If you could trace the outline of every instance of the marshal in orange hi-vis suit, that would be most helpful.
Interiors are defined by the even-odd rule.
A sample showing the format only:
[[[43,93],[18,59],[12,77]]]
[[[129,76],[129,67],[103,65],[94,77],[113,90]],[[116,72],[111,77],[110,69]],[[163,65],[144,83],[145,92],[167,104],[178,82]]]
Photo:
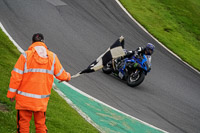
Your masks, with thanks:
[[[35,125],[36,129],[36,133],[47,133],[47,128],[45,124],[46,117],[46,113],[48,101],[51,93],[51,89],[54,81],[54,75],[58,79],[64,81],[70,81],[71,77],[70,73],[66,72],[63,68],[57,56],[52,52],[48,50],[44,42],[44,36],[40,33],[35,33],[32,38],[32,45],[28,49],[28,50],[21,54],[11,73],[9,88],[7,95],[8,99],[9,97],[13,102],[16,98],[17,120],[17,126],[18,132],[23,133],[29,133],[29,129],[30,123],[29,125],[33,113],[34,115]]]

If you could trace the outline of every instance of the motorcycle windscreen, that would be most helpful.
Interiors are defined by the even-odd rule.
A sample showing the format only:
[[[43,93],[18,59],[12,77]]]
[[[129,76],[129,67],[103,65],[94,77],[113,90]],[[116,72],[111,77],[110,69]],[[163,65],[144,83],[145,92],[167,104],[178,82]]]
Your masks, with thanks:
[[[151,67],[151,56],[149,55],[145,55],[145,56],[147,60],[145,63],[144,63],[147,68],[147,71],[149,71]]]

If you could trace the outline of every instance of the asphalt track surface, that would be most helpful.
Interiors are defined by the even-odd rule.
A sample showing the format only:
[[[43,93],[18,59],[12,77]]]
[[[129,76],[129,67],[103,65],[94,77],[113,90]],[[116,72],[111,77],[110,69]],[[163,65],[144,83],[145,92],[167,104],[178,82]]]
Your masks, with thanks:
[[[0,0],[0,20],[6,29],[16,42],[25,50],[30,46],[33,33],[40,32],[44,34],[46,42],[50,50],[56,53],[62,63],[64,68],[72,74],[74,74],[84,69],[109,47],[121,34],[125,37],[125,47],[130,50],[133,50],[140,46],[144,46],[148,42],[152,42],[156,47],[156,51],[152,58],[152,71],[146,77],[145,81],[139,86],[135,88],[130,87],[120,80],[110,75],[106,75],[100,71],[93,73],[84,75],[70,81],[70,84],[113,107],[142,120],[157,127],[172,133],[196,133],[200,132],[200,75],[173,56],[155,41],[130,19],[114,0],[56,0],[52,2],[54,0]]]

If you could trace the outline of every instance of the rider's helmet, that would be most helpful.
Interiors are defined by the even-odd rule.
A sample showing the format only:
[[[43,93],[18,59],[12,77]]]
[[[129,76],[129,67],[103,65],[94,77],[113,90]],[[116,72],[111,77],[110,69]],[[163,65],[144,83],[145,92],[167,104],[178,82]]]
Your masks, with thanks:
[[[39,33],[35,33],[37,34],[34,34],[32,38],[32,42],[43,42],[44,41],[44,37],[43,34]]]
[[[155,47],[152,43],[147,43],[147,44],[145,48],[146,54],[148,55],[152,55],[154,51]]]

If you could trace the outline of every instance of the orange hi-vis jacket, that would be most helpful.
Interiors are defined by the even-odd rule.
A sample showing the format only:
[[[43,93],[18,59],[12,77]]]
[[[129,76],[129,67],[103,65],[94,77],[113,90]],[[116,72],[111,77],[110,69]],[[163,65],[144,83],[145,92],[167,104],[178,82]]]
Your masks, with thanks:
[[[46,45],[42,42],[34,42],[28,49],[28,50],[21,54],[11,73],[9,88],[7,95],[8,98],[12,98],[16,96],[16,109],[19,110],[43,111],[45,112],[47,108],[48,101],[51,93],[51,89],[53,84],[54,78],[54,74],[57,79],[69,81],[71,79],[71,75],[63,69],[63,68],[57,56],[52,52],[48,50]],[[45,58],[40,56],[38,52],[36,50],[36,46],[41,46],[45,48],[47,54]]]

